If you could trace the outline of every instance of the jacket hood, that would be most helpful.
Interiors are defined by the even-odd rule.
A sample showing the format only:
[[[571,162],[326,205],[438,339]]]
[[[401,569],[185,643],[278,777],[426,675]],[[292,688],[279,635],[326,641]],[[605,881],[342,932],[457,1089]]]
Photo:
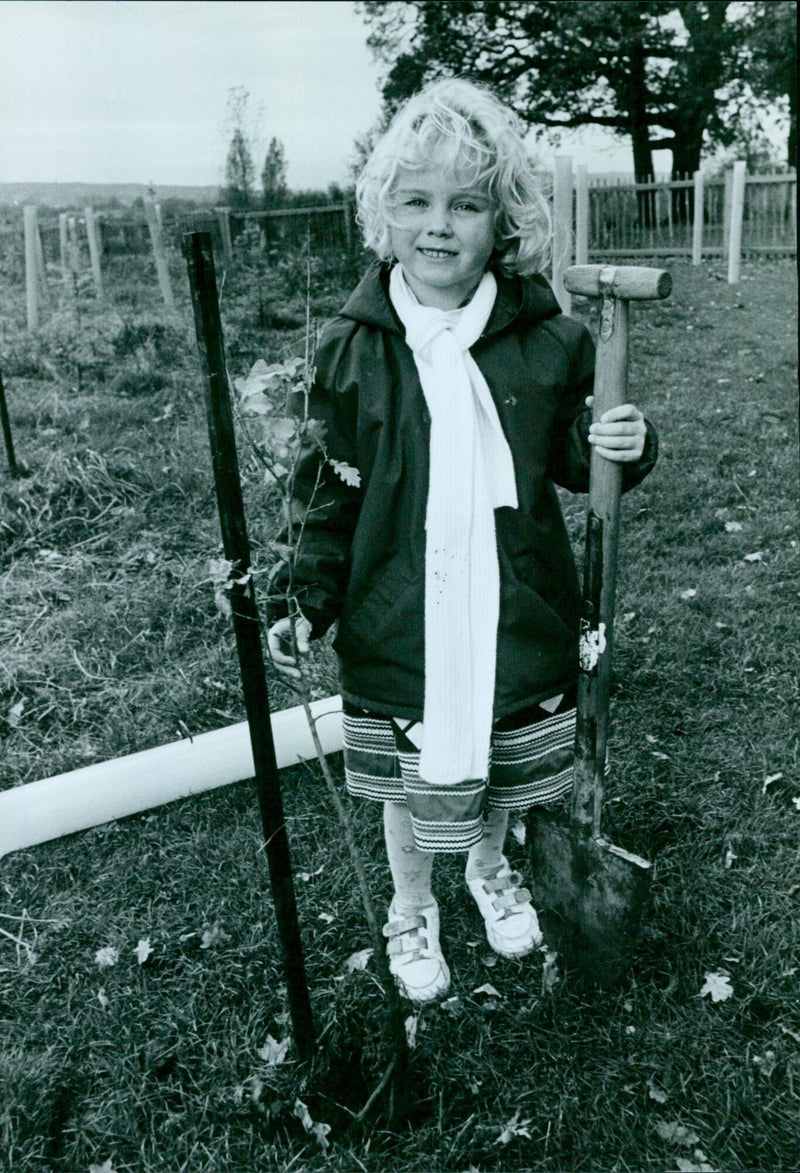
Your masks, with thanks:
[[[547,280],[539,274],[526,278],[507,276],[497,269],[491,269],[497,281],[497,297],[485,331],[486,335],[498,332],[514,321],[517,326],[526,326],[562,313],[561,309]],[[405,331],[391,304],[388,291],[390,264],[376,260],[372,262],[338,316],[361,323],[379,327],[404,337]]]

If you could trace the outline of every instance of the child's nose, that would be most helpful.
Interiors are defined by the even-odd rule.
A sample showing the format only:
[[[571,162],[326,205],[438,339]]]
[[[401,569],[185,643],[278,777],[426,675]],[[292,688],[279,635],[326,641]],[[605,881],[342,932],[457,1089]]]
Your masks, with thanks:
[[[449,208],[445,205],[432,204],[431,209],[428,226],[428,231],[433,234],[438,235],[450,235],[452,232],[452,223]]]

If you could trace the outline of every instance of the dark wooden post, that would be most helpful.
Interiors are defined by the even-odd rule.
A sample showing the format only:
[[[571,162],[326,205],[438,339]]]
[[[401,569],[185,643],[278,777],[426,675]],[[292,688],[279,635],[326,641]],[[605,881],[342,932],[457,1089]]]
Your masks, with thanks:
[[[4,438],[8,461],[9,469],[13,477],[19,475],[20,470],[15,457],[13,442],[8,411],[2,377],[2,372],[0,372],[0,422]]]
[[[314,1045],[313,1021],[305,972],[286,828],[271,726],[267,684],[253,581],[249,573],[250,550],[247,536],[221,324],[211,235],[207,232],[193,232],[182,237],[187,263],[199,352],[205,376],[206,408],[217,501],[226,559],[232,564],[230,600],[254,760],[256,781],[277,923],[282,951],[295,1044],[301,1058],[310,1058]]]

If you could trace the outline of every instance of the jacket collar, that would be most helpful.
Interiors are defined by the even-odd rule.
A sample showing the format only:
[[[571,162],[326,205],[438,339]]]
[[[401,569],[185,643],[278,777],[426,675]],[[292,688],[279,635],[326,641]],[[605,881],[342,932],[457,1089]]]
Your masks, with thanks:
[[[560,307],[546,279],[538,274],[528,278],[509,277],[495,268],[494,273],[497,283],[497,297],[485,331],[487,336],[505,329],[513,320],[519,325],[530,325],[560,313]],[[362,323],[375,326],[404,337],[405,331],[391,304],[388,292],[388,279],[391,266],[387,262],[373,261],[341,311],[340,316]]]

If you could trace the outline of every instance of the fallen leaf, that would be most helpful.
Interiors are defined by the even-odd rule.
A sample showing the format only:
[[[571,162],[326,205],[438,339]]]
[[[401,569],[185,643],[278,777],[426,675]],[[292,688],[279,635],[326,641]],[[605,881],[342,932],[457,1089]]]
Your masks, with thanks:
[[[473,990],[473,993],[478,994],[483,993],[490,997],[499,998],[503,996],[496,989],[494,986],[487,982]]]
[[[529,1127],[532,1123],[531,1119],[520,1120],[520,1111],[517,1111],[507,1123],[501,1127],[500,1135],[494,1143],[499,1144],[506,1145],[515,1137],[523,1137],[531,1139],[531,1135]]]
[[[757,1068],[761,1074],[767,1077],[771,1076],[775,1068],[777,1062],[775,1052],[771,1050],[767,1050],[763,1056],[753,1056],[753,1063]]]
[[[277,1066],[284,1062],[292,1040],[288,1037],[279,1043],[271,1034],[268,1033],[266,1043],[257,1052],[258,1056],[270,1066]]]
[[[89,1167],[89,1173],[116,1173],[115,1168],[114,1170],[112,1159],[108,1158],[102,1165],[91,1164]]]
[[[693,588],[689,588],[679,593],[679,598],[683,600],[689,600],[697,596],[697,590]]]
[[[726,532],[731,533],[741,532],[743,529],[743,523],[736,521],[725,521],[725,528]]]
[[[738,857],[729,846],[726,852],[724,864],[725,870],[730,869]]]
[[[700,992],[700,998],[709,995],[714,1003],[729,999],[733,994],[733,989],[730,983],[730,975],[724,971],[706,973],[705,982]]]
[[[693,1159],[681,1158],[677,1158],[676,1165],[680,1173],[715,1173],[714,1167],[707,1163],[705,1155],[700,1149],[696,1149],[693,1155]]]
[[[306,1105],[301,1100],[296,1099],[292,1113],[299,1118],[306,1132],[312,1135],[323,1150],[327,1150],[330,1146],[327,1137],[331,1130],[331,1126],[325,1123],[313,1121]]]
[[[13,705],[10,710],[6,719],[8,724],[11,728],[15,728],[19,726],[21,718],[25,705],[25,700],[23,699]]]
[[[117,949],[111,945],[98,949],[95,955],[95,963],[100,967],[110,967],[116,965],[119,959],[119,954]]]
[[[215,925],[203,930],[200,949],[207,949],[212,947],[220,941],[222,934],[219,926]]]
[[[513,836],[520,845],[524,845],[526,841],[526,825],[522,820],[518,820],[511,829],[511,832]]]
[[[349,973],[365,970],[373,951],[370,947],[353,953],[347,960],[345,964],[345,970]]]
[[[97,993],[97,997],[100,1004],[103,1009],[107,1008],[109,1004],[109,1000],[105,992],[105,988],[100,988]]]
[[[762,794],[766,793],[768,787],[773,784],[779,781],[783,778],[783,773],[779,772],[765,777],[762,787]]]
[[[800,811],[800,796],[792,798],[792,802],[796,810]]]
[[[699,1144],[699,1137],[692,1131],[677,1121],[656,1120],[655,1126],[661,1138],[670,1143],[688,1146],[693,1146]]]
[[[318,915],[318,919],[322,920],[325,923],[330,923],[334,921],[335,917],[332,913],[323,912]]]
[[[418,1021],[416,1015],[409,1015],[405,1020],[405,1027],[407,1042],[409,1049],[413,1049],[416,1045],[417,1023]]]
[[[668,1099],[668,1095],[655,1082],[652,1075],[647,1085],[649,1098],[660,1104],[666,1103]]]
[[[758,551],[744,556],[743,561],[751,563],[762,562],[764,557],[762,551]]]
[[[556,963],[558,955],[556,951],[545,950],[545,957],[542,970],[541,989],[542,996],[551,993],[560,980],[560,974]]]
[[[139,965],[144,964],[153,953],[154,951],[150,944],[149,939],[140,939],[136,947],[135,952]]]

